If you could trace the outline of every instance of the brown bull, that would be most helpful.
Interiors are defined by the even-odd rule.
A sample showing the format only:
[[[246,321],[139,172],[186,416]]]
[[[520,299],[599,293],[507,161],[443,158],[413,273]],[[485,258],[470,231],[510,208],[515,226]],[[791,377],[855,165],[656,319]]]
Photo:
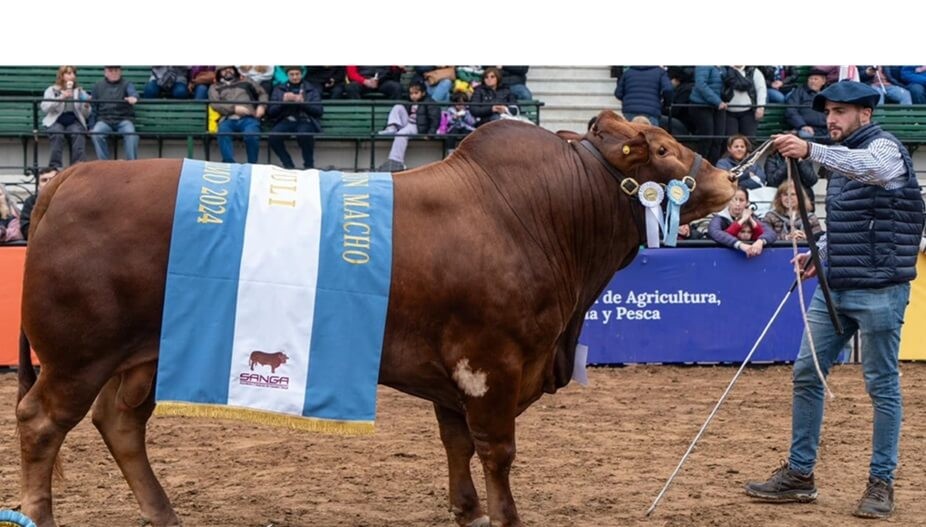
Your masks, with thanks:
[[[449,466],[449,503],[458,525],[521,525],[509,484],[509,472],[515,456],[515,418],[544,393],[552,393],[570,381],[575,349],[584,314],[616,270],[629,264],[640,247],[643,211],[638,201],[620,190],[618,179],[629,175],[639,183],[682,178],[690,173],[696,156],[659,128],[630,124],[607,110],[585,137],[592,148],[525,123],[501,121],[479,128],[445,161],[396,175],[394,182],[394,237],[392,281],[379,383],[433,401]],[[84,163],[62,172],[42,194],[36,207],[25,269],[23,329],[44,366],[37,382],[26,347],[21,345],[20,398],[16,411],[21,440],[22,466],[22,510],[41,527],[54,526],[50,477],[57,454],[67,432],[92,409],[92,419],[130,485],[144,516],[155,526],[179,525],[179,520],[149,464],[145,448],[145,426],[155,406],[152,387],[156,370],[170,235],[181,163],[178,159]],[[693,174],[698,184],[683,211],[682,222],[698,218],[727,204],[736,187],[727,174],[705,162]],[[485,470],[487,512],[482,508],[471,477],[470,462],[476,452]]]
[[[249,362],[250,370],[253,371],[255,364],[268,365],[271,367],[271,372],[274,373],[277,368],[286,363],[286,361],[289,357],[281,352],[269,353],[258,351],[253,351],[249,357]]]

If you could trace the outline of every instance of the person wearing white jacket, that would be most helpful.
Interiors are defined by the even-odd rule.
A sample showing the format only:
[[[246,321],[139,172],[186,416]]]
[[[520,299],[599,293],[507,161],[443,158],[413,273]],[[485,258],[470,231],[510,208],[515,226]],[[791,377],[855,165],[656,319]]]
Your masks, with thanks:
[[[87,119],[90,113],[89,95],[77,83],[76,67],[72,66],[59,66],[55,83],[46,89],[40,106],[45,115],[42,122],[49,134],[51,152],[48,166],[61,169],[65,142],[70,142],[70,164],[84,161],[87,126]]]
[[[757,128],[757,123],[763,119],[767,100],[767,88],[764,76],[759,69],[753,66],[728,66],[725,70],[723,95],[722,99],[728,103],[726,115],[726,136],[741,134],[751,138],[755,136]]]

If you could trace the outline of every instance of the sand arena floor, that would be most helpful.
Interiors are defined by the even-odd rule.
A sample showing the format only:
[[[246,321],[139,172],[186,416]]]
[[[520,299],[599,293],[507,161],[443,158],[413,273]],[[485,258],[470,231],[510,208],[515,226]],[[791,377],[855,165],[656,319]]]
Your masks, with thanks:
[[[527,525],[586,526],[775,526],[874,525],[849,515],[865,486],[869,455],[871,408],[857,365],[837,366],[830,383],[838,398],[828,404],[817,476],[820,497],[814,505],[770,505],[753,502],[740,491],[747,479],[764,479],[786,455],[790,428],[790,367],[758,367],[746,371],[653,517],[643,516],[734,373],[731,367],[636,366],[590,370],[590,387],[571,385],[554,396],[544,396],[518,419],[518,455],[510,478],[521,516]],[[325,436],[230,422],[156,417],[149,424],[149,451],[156,470],[186,527],[255,526],[453,526],[447,507],[447,469],[430,403],[381,387],[376,434],[366,437]],[[69,436],[62,449],[66,479],[55,486],[57,519],[62,526],[138,526],[140,517],[132,494],[91,423],[86,418]],[[926,364],[903,364],[903,381],[906,409],[896,487],[897,512],[889,524],[926,526]],[[0,399],[7,401],[0,423],[0,509],[18,504],[18,442],[14,429],[15,373],[0,374]],[[477,488],[484,499],[481,469],[474,459]]]

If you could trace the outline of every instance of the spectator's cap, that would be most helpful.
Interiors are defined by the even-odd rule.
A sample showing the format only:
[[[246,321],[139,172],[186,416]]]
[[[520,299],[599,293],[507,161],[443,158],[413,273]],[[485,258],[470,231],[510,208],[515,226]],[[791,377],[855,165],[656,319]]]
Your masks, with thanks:
[[[293,70],[297,70],[301,72],[303,71],[303,66],[284,66],[282,67],[284,71],[284,72],[288,73],[288,72]]]
[[[811,76],[816,75],[826,77],[828,73],[824,70],[817,68],[811,68],[808,73],[808,76]]]
[[[843,103],[852,104],[873,109],[878,104],[880,97],[879,92],[870,86],[859,82],[846,80],[835,83],[826,88],[814,97],[813,102],[813,109],[817,111],[824,111],[826,101],[838,102]]]

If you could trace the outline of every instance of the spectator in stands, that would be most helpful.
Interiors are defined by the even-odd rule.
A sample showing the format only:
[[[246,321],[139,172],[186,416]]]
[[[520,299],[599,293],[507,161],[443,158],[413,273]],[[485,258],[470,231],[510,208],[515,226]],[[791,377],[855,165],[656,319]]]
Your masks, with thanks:
[[[506,87],[512,94],[516,100],[533,100],[533,94],[526,85],[526,77],[529,70],[529,66],[496,66],[501,72],[500,85]]]
[[[274,66],[270,65],[239,65],[237,67],[240,75],[249,79],[263,88],[264,92],[268,94],[272,92],[272,82],[274,70]]]
[[[63,152],[65,143],[70,143],[70,165],[85,160],[85,135],[87,131],[87,119],[90,115],[89,94],[78,84],[76,68],[72,66],[59,66],[55,83],[46,89],[40,106],[45,115],[42,122],[49,132],[50,150],[49,165],[58,168],[63,166]]]
[[[25,199],[20,217],[21,223],[21,232],[24,239],[28,240],[31,215],[39,194],[48,183],[57,175],[58,171],[56,167],[50,166],[40,169],[38,176],[38,183],[36,193],[30,195]]]
[[[770,187],[778,187],[783,183],[788,180],[788,170],[786,159],[776,151],[768,155],[765,163],[766,185]],[[809,204],[808,210],[813,211],[815,208],[815,197],[813,187],[818,182],[819,178],[818,172],[815,169],[812,161],[805,159],[797,160],[797,168],[799,177],[806,197],[808,198]]]
[[[739,165],[745,159],[752,148],[751,142],[745,135],[737,134],[729,137],[727,141],[727,153],[717,162],[716,167],[725,170],[729,170]],[[753,189],[765,186],[766,180],[766,175],[762,167],[757,162],[741,174],[738,183],[741,189]]]
[[[828,85],[845,80],[859,81],[859,74],[858,67],[854,65],[847,65],[839,66],[826,65],[822,66],[813,66],[813,68],[825,72],[826,78],[826,85]]]
[[[181,99],[187,99],[190,95],[188,85],[190,70],[187,66],[155,66],[151,68],[152,74],[143,91],[143,98],[150,99],[157,98],[164,95],[166,98]]]
[[[711,239],[721,245],[741,251],[749,258],[760,255],[765,246],[775,241],[777,237],[773,229],[763,224],[753,216],[753,209],[750,205],[746,190],[739,188],[727,208],[719,212],[711,219],[708,232]],[[754,241],[747,243],[738,239],[734,232],[738,233],[747,222],[752,228],[751,236]]]
[[[236,66],[217,66],[217,78],[209,92],[209,100],[216,101],[210,105],[220,116],[217,139],[223,162],[235,163],[233,143],[232,133],[243,133],[248,163],[256,163],[259,155],[259,136],[261,128],[260,122],[266,110],[267,94],[259,84],[248,78],[240,75]]]
[[[405,156],[409,140],[407,136],[419,134],[426,135],[435,134],[440,122],[440,106],[434,103],[427,94],[426,86],[420,79],[411,83],[408,90],[409,103],[393,105],[387,120],[387,127],[378,134],[395,136],[388,159],[377,169],[382,172],[393,172],[405,170]]]
[[[204,100],[208,99],[209,88],[214,84],[216,74],[214,66],[192,66],[190,70],[190,89],[195,100]]]
[[[726,116],[726,133],[731,135],[736,134],[742,134],[751,137],[755,136],[758,121],[762,120],[764,116],[767,93],[765,79],[760,70],[752,66],[728,66],[725,73],[723,98],[729,105]]]
[[[282,66],[278,65],[273,67],[273,73],[271,81],[272,87],[274,89],[278,86],[286,84],[290,81],[287,67],[290,68],[293,66]],[[306,66],[298,66],[303,79],[305,79],[306,70]],[[269,90],[268,93],[272,93],[273,90]]]
[[[275,87],[270,98],[271,102],[268,111],[269,117],[274,123],[271,132],[275,134],[283,133],[287,134],[296,133],[296,140],[301,150],[303,158],[303,167],[307,169],[314,167],[314,136],[309,134],[321,132],[320,118],[324,115],[320,92],[314,85],[304,80],[302,73],[304,66],[285,66],[288,81]],[[293,169],[295,165],[285,146],[285,135],[271,135],[268,140],[270,147],[279,158],[284,168]]]
[[[900,69],[900,80],[903,82],[910,93],[913,104],[926,104],[926,66],[902,66]]]
[[[400,98],[402,90],[400,82],[401,69],[387,66],[347,66],[346,71],[348,82],[346,89],[346,96],[350,99],[358,99],[373,93],[379,93],[389,100],[396,100]]]
[[[445,102],[449,100],[455,77],[455,66],[414,66],[415,75],[412,81],[419,80],[427,86],[427,92],[431,99],[437,102]]]
[[[824,114],[813,109],[812,104],[813,99],[823,88],[826,82],[826,71],[813,67],[809,72],[805,86],[797,87],[790,93],[786,101],[788,107],[785,112],[785,121],[795,129],[798,136],[803,139],[815,139],[828,140],[828,133]]]
[[[637,116],[644,116],[652,126],[660,126],[661,109],[664,103],[672,100],[673,88],[665,69],[659,66],[633,66],[625,70],[617,84],[614,94],[617,99],[621,101],[621,111],[628,120],[632,120]]]
[[[21,229],[19,212],[9,195],[4,185],[0,183],[0,243],[7,243],[24,240]]]
[[[770,210],[763,216],[763,221],[776,232],[778,240],[789,240],[806,241],[806,235],[803,228],[803,222],[799,213],[796,191],[792,181],[787,180],[779,185]],[[815,240],[822,234],[822,227],[819,219],[811,211],[811,201],[805,197],[810,224]]]
[[[451,95],[450,99],[453,105],[442,111],[440,124],[437,133],[440,135],[448,134],[459,135],[465,135],[475,130],[476,124],[476,120],[468,108],[468,99],[465,93],[461,92],[456,92]]]
[[[762,66],[760,68],[766,81],[768,103],[779,104],[784,103],[787,96],[794,87],[796,78],[792,67],[788,66]]]
[[[724,69],[719,66],[696,66],[694,73],[694,86],[691,93],[690,102],[698,106],[689,107],[689,112],[694,128],[694,134],[702,137],[697,151],[712,164],[716,164],[721,155],[726,134],[726,112],[729,104],[721,99],[724,80]]]
[[[125,158],[129,160],[137,159],[138,136],[135,132],[134,120],[135,116],[134,107],[138,100],[138,93],[133,83],[123,78],[121,66],[104,66],[104,79],[96,83],[91,92],[92,105],[96,120],[92,130],[91,139],[98,159],[104,160],[110,158],[108,143],[108,135],[114,133],[122,135],[125,149]]]
[[[884,66],[859,66],[859,73],[861,82],[867,83],[881,93],[881,98],[878,104],[883,104],[887,101],[903,105],[908,105],[912,104],[911,94],[907,89],[903,87],[901,81],[893,77]]]
[[[845,330],[838,334],[826,314],[827,308],[820,290],[815,291],[808,310],[811,315],[793,370],[792,424],[789,457],[767,481],[747,482],[745,494],[767,502],[811,502],[818,496],[813,474],[817,458],[824,412],[824,387],[818,371],[825,377],[842,349],[857,330],[863,337],[862,367],[866,389],[873,405],[873,432],[867,486],[853,514],[865,518],[888,518],[894,511],[894,476],[898,461],[903,410],[898,355],[905,310],[910,298],[910,283],[916,276],[917,250],[924,223],[924,205],[910,154],[898,139],[870,120],[880,94],[866,84],[844,80],[823,90],[813,101],[815,109],[826,112],[831,139],[841,145],[827,146],[809,142],[789,134],[774,136],[774,147],[786,157],[811,159],[829,170],[827,194],[827,232],[818,243],[825,265],[819,269],[811,263],[801,275],[807,279],[825,271],[832,293],[829,298]],[[801,269],[810,259],[810,252],[797,255],[793,263]],[[813,335],[814,354],[807,335]]]
[[[306,69],[305,80],[313,84],[320,90],[323,99],[339,99],[343,98],[346,84],[346,71],[345,66],[308,66]]]
[[[694,127],[689,111],[690,98],[694,83],[694,67],[669,66],[666,71],[673,88],[673,95],[671,101],[667,101],[662,113],[669,118],[665,122],[661,122],[662,127],[674,135],[688,135]]]
[[[477,118],[477,126],[481,126],[488,122],[501,119],[503,115],[517,115],[519,112],[514,95],[509,92],[507,88],[500,85],[500,72],[496,67],[484,68],[482,83],[475,88],[471,101],[471,111],[473,116]]]

